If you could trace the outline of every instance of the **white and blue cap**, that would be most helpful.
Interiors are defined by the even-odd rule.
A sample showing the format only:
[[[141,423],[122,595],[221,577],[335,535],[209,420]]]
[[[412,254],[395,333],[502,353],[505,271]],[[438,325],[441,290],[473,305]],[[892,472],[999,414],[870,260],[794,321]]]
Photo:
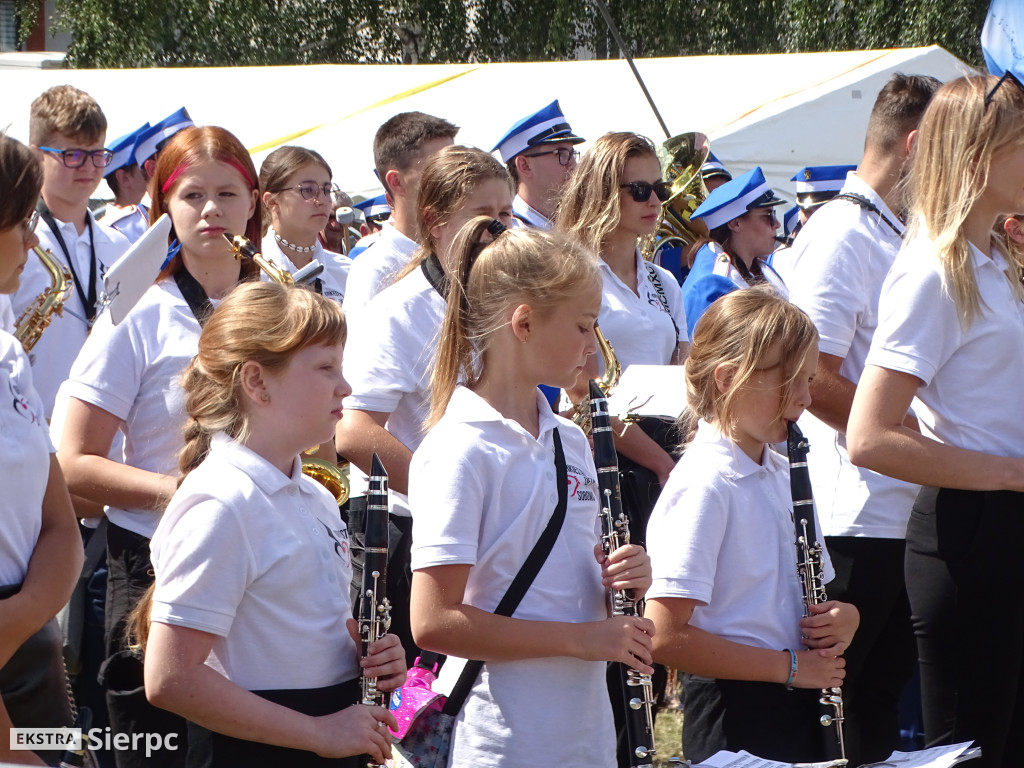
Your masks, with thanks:
[[[109,176],[119,169],[127,167],[137,163],[135,156],[135,149],[141,135],[151,127],[148,122],[141,127],[110,142],[106,148],[114,154],[110,164],[105,170],[104,177]]]
[[[365,220],[375,220],[384,219],[390,216],[391,210],[386,200],[386,196],[382,194],[379,196],[367,199],[354,204],[353,207],[362,210]]]
[[[839,193],[845,183],[848,173],[856,170],[856,165],[830,165],[828,166],[812,166],[803,168],[790,179],[796,183],[796,192],[798,205],[802,208],[813,208],[826,202]]]
[[[497,143],[491,151],[499,151],[503,162],[507,163],[525,150],[536,145],[563,142],[574,144],[584,143],[585,139],[574,134],[559,106],[559,102],[555,100],[544,108],[516,123]]]
[[[180,131],[194,124],[186,109],[183,107],[151,127],[140,136],[135,149],[135,158],[140,165],[157,153],[160,146],[164,141]]]
[[[797,228],[800,222],[799,216],[800,210],[800,206],[793,206],[784,213],[783,222],[784,236],[788,238],[795,234]]]
[[[785,200],[777,197],[767,182],[760,167],[756,167],[750,171],[726,183],[712,191],[691,216],[692,219],[702,218],[710,231],[719,227],[755,208],[770,207],[785,204]]]
[[[706,179],[713,177],[720,176],[730,180],[733,178],[731,174],[724,165],[713,153],[709,153],[707,161],[701,167],[700,171],[702,178]]]

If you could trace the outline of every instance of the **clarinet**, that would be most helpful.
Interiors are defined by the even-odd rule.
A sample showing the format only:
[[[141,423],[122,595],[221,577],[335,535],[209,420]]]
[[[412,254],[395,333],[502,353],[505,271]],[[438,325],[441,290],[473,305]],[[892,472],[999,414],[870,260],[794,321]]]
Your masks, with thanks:
[[[364,534],[364,557],[358,615],[358,624],[362,659],[367,656],[369,646],[385,634],[390,626],[390,603],[386,595],[386,571],[389,541],[388,491],[388,476],[376,453],[373,453],[366,498],[366,514]],[[387,708],[387,696],[377,689],[377,678],[363,675],[361,679],[362,704]],[[369,762],[369,768],[374,768],[375,763]]]
[[[817,539],[814,518],[813,495],[806,458],[809,450],[809,443],[794,422],[789,422],[787,444],[790,467],[790,479],[794,516],[797,556],[797,572],[801,586],[805,618],[811,615],[810,606],[822,603],[828,599],[823,582],[822,564],[823,546]],[[844,718],[843,701],[840,687],[822,689],[819,700],[826,713],[819,718],[823,727],[834,726],[841,764],[846,765],[846,758],[843,726]]]
[[[603,551],[607,555],[619,547],[629,543],[629,522],[622,509],[617,459],[609,417],[607,400],[601,388],[592,379],[589,385],[591,411],[590,416],[599,490],[602,500],[599,516],[602,530],[601,541]],[[629,746],[630,766],[634,768],[650,768],[655,753],[653,711],[654,700],[650,675],[641,673],[622,663],[618,663],[625,706],[626,732]],[[642,601],[635,600],[629,590],[610,589],[608,594],[609,610],[612,616],[642,616]]]

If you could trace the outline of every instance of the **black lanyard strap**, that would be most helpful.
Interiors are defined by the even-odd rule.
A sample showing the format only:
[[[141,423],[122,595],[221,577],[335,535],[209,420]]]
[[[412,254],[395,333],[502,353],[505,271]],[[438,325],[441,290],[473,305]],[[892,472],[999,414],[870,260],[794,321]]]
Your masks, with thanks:
[[[426,278],[435,291],[445,300],[447,300],[449,289],[449,283],[448,278],[445,274],[438,258],[435,254],[431,254],[421,262],[421,268]]]
[[[72,275],[75,288],[84,308],[88,326],[91,327],[95,319],[97,301],[96,280],[97,260],[95,250],[94,235],[91,217],[87,211],[85,215],[85,223],[89,232],[90,260],[88,287],[84,288],[83,283],[75,267],[75,263],[54,217],[41,199],[38,208],[40,216],[49,227],[62,251]]]
[[[172,275],[182,295],[200,326],[202,328],[213,311],[213,307],[204,289],[183,265]]]
[[[882,213],[880,209],[864,196],[856,193],[848,192],[844,192],[831,199],[834,200],[847,200],[852,202],[869,212],[877,214],[882,221],[902,240],[904,239],[904,234],[893,222]]]

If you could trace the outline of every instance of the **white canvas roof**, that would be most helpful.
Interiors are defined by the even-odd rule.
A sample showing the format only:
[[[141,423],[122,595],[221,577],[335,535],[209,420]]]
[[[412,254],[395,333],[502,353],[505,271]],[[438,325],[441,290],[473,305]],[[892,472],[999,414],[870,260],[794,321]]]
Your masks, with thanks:
[[[232,130],[253,153],[257,166],[273,147],[292,142],[318,150],[333,167],[335,181],[349,192],[368,195],[380,190],[373,172],[372,139],[378,125],[397,112],[418,110],[444,117],[462,127],[456,141],[489,149],[516,121],[557,98],[576,134],[592,139],[610,130],[633,130],[660,142],[665,137],[624,60],[605,61],[432,65],[334,65],[190,69],[0,71],[0,123],[14,137],[27,141],[29,105],[40,92],[53,85],[70,83],[94,95],[108,117],[110,139],[186,106],[197,124],[217,124]],[[804,165],[858,163],[866,124],[874,98],[891,73],[930,74],[944,81],[971,71],[966,65],[939,47],[850,52],[648,59],[635,62],[672,133],[700,130],[710,135],[714,153],[736,174],[761,164],[770,183],[784,196],[794,197],[790,177]]]

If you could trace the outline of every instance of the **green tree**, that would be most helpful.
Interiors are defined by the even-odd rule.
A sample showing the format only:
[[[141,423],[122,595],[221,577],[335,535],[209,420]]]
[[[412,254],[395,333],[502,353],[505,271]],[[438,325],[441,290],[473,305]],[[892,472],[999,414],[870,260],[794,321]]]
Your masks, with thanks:
[[[242,0],[57,0],[58,24],[73,35],[67,62],[78,67],[208,66],[345,62],[434,62],[567,60],[578,56],[617,57],[621,54],[591,0]],[[979,37],[989,0],[605,0],[631,53],[637,57],[842,50],[939,44],[974,66],[981,63]],[[33,19],[40,0],[17,0],[20,20]]]

